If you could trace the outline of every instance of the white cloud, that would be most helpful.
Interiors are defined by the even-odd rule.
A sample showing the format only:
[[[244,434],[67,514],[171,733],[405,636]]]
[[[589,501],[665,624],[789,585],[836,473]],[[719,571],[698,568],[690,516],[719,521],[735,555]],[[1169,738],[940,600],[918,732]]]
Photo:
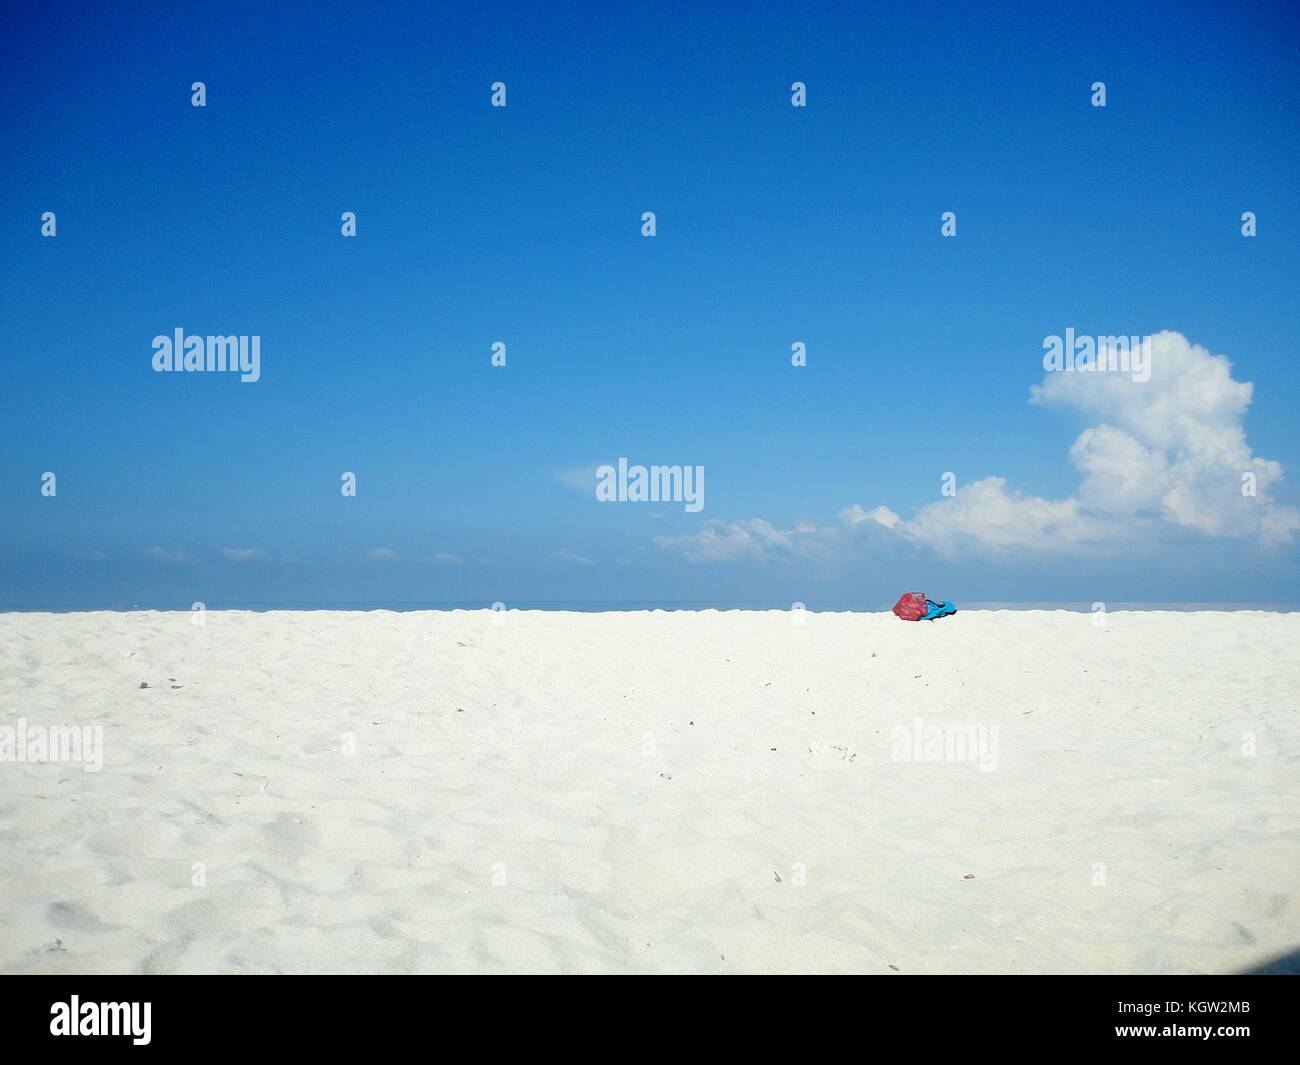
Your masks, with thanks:
[[[96,549],[89,550],[81,549],[72,549],[67,552],[71,557],[81,560],[88,561],[104,561],[109,557],[103,552]]]
[[[996,549],[1068,547],[1104,535],[1106,526],[1090,519],[1075,499],[1055,501],[1008,491],[1004,478],[990,477],[961,487],[955,496],[923,506],[912,520],[897,526],[898,531],[946,554],[954,554],[960,547],[977,545]]]
[[[376,560],[390,561],[397,559],[397,553],[390,548],[384,547],[377,547],[369,550],[369,557]]]
[[[960,487],[956,496],[923,506],[912,520],[897,526],[902,533],[950,555],[963,546],[1005,549],[1053,550],[1106,544],[1165,528],[1193,530],[1209,536],[1259,540],[1266,545],[1289,544],[1300,527],[1300,511],[1274,502],[1269,491],[1283,479],[1279,463],[1253,456],[1242,424],[1251,400],[1253,385],[1232,379],[1230,361],[1188,341],[1183,335],[1165,330],[1152,338],[1150,381],[1135,381],[1126,374],[1066,371],[1046,374],[1043,383],[1031,389],[1030,403],[1077,411],[1100,422],[1082,431],[1069,451],[1070,460],[1082,476],[1076,491],[1065,499],[1051,500],[1007,490],[1005,478],[991,477]],[[1254,476],[1255,496],[1242,494],[1244,473]]]
[[[888,528],[894,528],[901,524],[902,520],[898,514],[884,506],[878,506],[869,512],[856,503],[840,511],[840,518],[851,527],[866,521],[873,521]]]
[[[253,560],[261,556],[262,552],[260,550],[251,548],[222,548],[219,553],[226,559],[233,561],[241,562]]]
[[[458,565],[463,564],[463,559],[459,556],[455,554],[444,552],[438,552],[433,555],[433,560],[440,563]]]
[[[549,557],[552,561],[560,563],[584,566],[593,566],[595,563],[589,558],[577,554],[567,549],[559,549],[551,554]]]
[[[1252,399],[1253,384],[1234,380],[1230,360],[1167,330],[1152,337],[1152,376],[1147,383],[1132,382],[1125,375],[1098,373],[1053,373],[1031,391],[1031,403],[1072,409],[1101,420],[1099,425],[1082,433],[1071,450],[1071,459],[1085,476],[1076,495],[1081,502],[1104,514],[1129,514],[1147,509],[1167,522],[1212,536],[1257,539],[1269,544],[1289,543],[1300,528],[1300,511],[1274,502],[1269,493],[1284,478],[1280,463],[1254,456],[1247,442],[1243,421]],[[1255,496],[1242,495],[1243,474],[1254,475]]]
[[[1031,389],[1030,403],[1075,411],[1097,421],[1078,435],[1068,456],[1082,477],[1075,491],[1064,499],[1050,499],[1009,490],[1006,478],[992,476],[961,486],[956,495],[922,506],[908,522],[883,505],[869,511],[856,503],[840,511],[840,524],[817,529],[803,522],[784,532],[759,517],[729,522],[713,519],[695,534],[657,537],[655,542],[693,562],[756,560],[782,554],[808,556],[843,550],[863,534],[929,547],[947,555],[971,548],[989,551],[1069,551],[1151,539],[1162,530],[1191,530],[1213,537],[1256,539],[1266,545],[1290,544],[1300,530],[1300,510],[1275,502],[1270,492],[1284,477],[1279,463],[1254,456],[1245,439],[1244,420],[1254,386],[1233,379],[1230,361],[1168,330],[1152,337],[1150,380],[1136,381],[1128,373],[1052,372]],[[1243,494],[1243,474],[1253,475],[1255,496]]]
[[[159,561],[172,562],[186,562],[193,561],[193,556],[187,553],[178,551],[168,551],[159,546],[154,546],[147,549],[144,553],[146,557]]]
[[[1071,460],[1084,476],[1075,495],[1084,506],[1103,512],[1121,515],[1158,512],[1161,505],[1162,487],[1169,473],[1169,460],[1163,452],[1149,448],[1127,433],[1108,425],[1083,430],[1069,451]]]
[[[869,512],[856,503],[840,511],[840,523],[821,527],[805,519],[797,520],[791,529],[782,530],[760,517],[730,521],[711,519],[696,533],[656,537],[655,542],[662,548],[694,563],[735,562],[780,557],[825,560],[845,551],[855,542],[874,537],[890,538],[902,519],[887,507],[880,506]]]
[[[759,518],[727,522],[715,519],[708,520],[700,532],[689,534],[656,536],[654,541],[665,549],[679,554],[688,561],[700,563],[764,558],[769,552],[788,553],[796,547],[796,531],[779,531],[771,523]]]

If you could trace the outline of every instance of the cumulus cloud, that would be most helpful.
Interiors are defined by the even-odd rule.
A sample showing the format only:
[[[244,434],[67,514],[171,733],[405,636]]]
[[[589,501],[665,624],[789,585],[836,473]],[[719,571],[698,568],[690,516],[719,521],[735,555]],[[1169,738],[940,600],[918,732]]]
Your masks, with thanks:
[[[991,477],[960,487],[956,496],[923,506],[912,520],[897,527],[901,533],[947,554],[955,553],[964,546],[982,546],[997,549],[1064,547],[1078,544],[1103,536],[1108,526],[1089,517],[1076,499],[1055,501],[1008,491],[1005,478]]]
[[[219,553],[224,558],[228,560],[240,562],[253,560],[261,556],[262,552],[260,550],[251,548],[222,548]]]
[[[1243,422],[1252,397],[1252,384],[1233,380],[1230,360],[1167,330],[1151,338],[1151,380],[1139,382],[1124,374],[1068,371],[1047,374],[1029,395],[1032,404],[1074,411],[1099,423],[1080,432],[1068,455],[1081,477],[1077,490],[1063,501],[1009,492],[1004,478],[992,477],[961,487],[955,497],[928,504],[900,528],[904,533],[944,552],[954,552],[963,541],[992,548],[1048,549],[1103,542],[1162,524],[1215,537],[1254,539],[1268,545],[1289,544],[1300,529],[1300,510],[1274,502],[1270,492],[1283,478],[1279,463],[1254,456],[1247,442]]]
[[[370,558],[377,560],[386,561],[394,560],[398,557],[396,552],[392,549],[387,547],[378,547],[371,549],[368,553]]]
[[[840,511],[840,519],[850,526],[855,526],[867,521],[873,521],[888,528],[895,528],[903,522],[900,516],[886,506],[878,506],[869,512],[856,503]]]
[[[1130,374],[1069,371],[1046,373],[1042,383],[1031,387],[1031,404],[1074,412],[1095,423],[1080,432],[1067,457],[1081,476],[1077,488],[1063,500],[1018,493],[999,475],[960,486],[956,495],[922,506],[909,521],[884,505],[868,510],[856,503],[839,512],[840,524],[819,528],[804,523],[784,532],[759,517],[729,522],[714,519],[694,534],[655,538],[660,546],[694,562],[757,560],[777,555],[818,555],[845,549],[865,535],[930,548],[949,556],[970,549],[995,552],[1083,550],[1176,529],[1214,537],[1246,539],[1273,546],[1290,544],[1300,530],[1300,510],[1276,502],[1271,493],[1284,477],[1279,463],[1255,456],[1245,439],[1244,418],[1252,399],[1252,384],[1233,379],[1230,360],[1167,330],[1152,337],[1150,380],[1134,380]]]

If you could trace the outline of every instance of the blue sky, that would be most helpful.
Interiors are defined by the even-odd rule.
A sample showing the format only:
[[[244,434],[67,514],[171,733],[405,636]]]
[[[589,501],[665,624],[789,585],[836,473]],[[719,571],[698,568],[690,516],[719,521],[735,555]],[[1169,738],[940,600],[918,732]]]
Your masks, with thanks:
[[[910,588],[961,601],[1296,601],[1297,353],[1300,74],[1293,60],[1300,20],[1288,5],[1080,5],[692,5],[428,5],[286,9],[137,4],[126,10],[7,6],[0,28],[0,350],[0,606],[90,606],[122,602],[559,601],[889,601]],[[1177,334],[1151,385],[1057,381],[1044,395],[1043,338],[1069,329],[1099,335]],[[598,503],[580,478],[617,458],[706,468],[705,506]],[[153,337],[186,332],[261,336],[261,379],[152,372]],[[1259,461],[1264,492],[1243,502],[1233,472]],[[341,212],[357,212],[357,237],[340,236]],[[940,237],[942,212],[957,213],[957,237]],[[357,473],[356,498],[339,494],[342,472]],[[807,83],[807,107],[791,107],[792,82]],[[807,344],[807,367],[790,366],[792,342]],[[490,366],[492,342],[507,343],[507,366]],[[1242,212],[1256,212],[1258,236],[1242,237]],[[56,212],[57,237],[41,236],[42,212]],[[495,81],[506,83],[508,107],[489,105]],[[206,83],[207,106],[191,107],[192,82]],[[940,496],[942,473],[956,474],[957,497]],[[656,212],[657,235],[641,236],[642,212]],[[1106,83],[1107,107],[1090,105],[1094,81]],[[43,472],[57,474],[57,496],[41,495]]]

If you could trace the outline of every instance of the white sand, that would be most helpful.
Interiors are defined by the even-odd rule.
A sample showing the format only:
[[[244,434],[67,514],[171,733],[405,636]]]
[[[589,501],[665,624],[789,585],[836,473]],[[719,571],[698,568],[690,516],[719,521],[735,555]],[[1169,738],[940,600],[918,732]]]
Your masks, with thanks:
[[[0,726],[103,725],[104,766],[93,774],[74,764],[0,763],[0,970],[15,972],[754,971],[1191,973],[1235,971],[1300,945],[1300,615],[1112,613],[1102,629],[1087,614],[970,612],[933,624],[905,624],[888,615],[708,613],[210,613],[200,628],[185,613],[0,615]],[[891,728],[922,724],[997,727],[998,768],[983,772],[972,761],[900,762],[891,757]]]

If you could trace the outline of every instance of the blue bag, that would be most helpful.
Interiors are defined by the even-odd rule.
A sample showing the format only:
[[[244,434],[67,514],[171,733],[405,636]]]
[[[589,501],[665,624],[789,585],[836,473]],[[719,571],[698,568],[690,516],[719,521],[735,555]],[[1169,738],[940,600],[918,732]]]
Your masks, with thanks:
[[[919,620],[926,620],[931,621],[954,614],[958,611],[954,603],[943,601],[937,601],[926,599],[928,610]]]

